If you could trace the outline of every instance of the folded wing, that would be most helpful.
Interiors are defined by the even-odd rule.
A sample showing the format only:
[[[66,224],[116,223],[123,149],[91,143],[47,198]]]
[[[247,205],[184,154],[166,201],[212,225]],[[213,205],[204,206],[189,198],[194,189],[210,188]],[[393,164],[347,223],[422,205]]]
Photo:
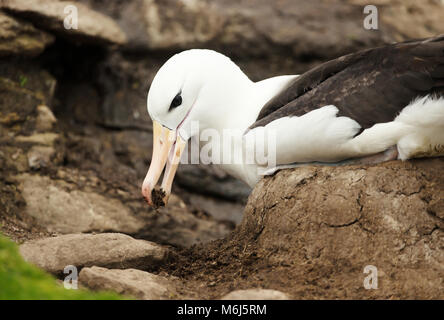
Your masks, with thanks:
[[[335,105],[339,110],[338,116],[346,116],[356,121],[364,129],[368,128],[377,123],[391,122],[403,108],[416,98],[433,93],[444,94],[444,35],[423,40],[399,43],[362,51],[341,57],[323,64],[307,72],[294,80],[290,84],[263,107],[256,122],[249,129],[264,126],[277,119],[290,116],[301,116],[309,112],[328,105]]]

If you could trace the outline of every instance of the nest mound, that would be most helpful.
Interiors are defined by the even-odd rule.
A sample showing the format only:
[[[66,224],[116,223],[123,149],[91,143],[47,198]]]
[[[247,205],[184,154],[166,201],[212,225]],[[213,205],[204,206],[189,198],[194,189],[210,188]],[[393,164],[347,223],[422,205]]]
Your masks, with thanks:
[[[235,288],[245,288],[258,287],[283,291],[296,299],[312,298],[389,299],[440,299],[444,298],[443,288],[444,270],[444,189],[444,158],[404,162],[395,161],[372,166],[317,167],[313,166],[281,171],[273,176],[262,179],[250,196],[241,225],[227,238],[183,251],[169,272],[191,281],[207,281],[208,288],[202,294],[211,298]],[[366,267],[372,270],[372,276],[377,276],[377,289],[365,289],[363,280],[371,274],[363,272]]]

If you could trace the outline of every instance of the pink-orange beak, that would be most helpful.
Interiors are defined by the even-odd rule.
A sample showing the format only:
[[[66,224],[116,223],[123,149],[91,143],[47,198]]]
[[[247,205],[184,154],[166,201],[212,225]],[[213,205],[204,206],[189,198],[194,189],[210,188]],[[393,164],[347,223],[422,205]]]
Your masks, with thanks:
[[[175,174],[180,161],[181,156],[186,145],[186,141],[181,138],[175,131],[163,126],[158,121],[153,121],[153,152],[150,166],[142,186],[142,194],[148,203],[150,205],[156,207],[162,206],[167,204]],[[156,185],[165,166],[166,163],[166,167],[161,187],[161,191],[157,193],[160,196],[155,195],[156,190],[154,190]]]

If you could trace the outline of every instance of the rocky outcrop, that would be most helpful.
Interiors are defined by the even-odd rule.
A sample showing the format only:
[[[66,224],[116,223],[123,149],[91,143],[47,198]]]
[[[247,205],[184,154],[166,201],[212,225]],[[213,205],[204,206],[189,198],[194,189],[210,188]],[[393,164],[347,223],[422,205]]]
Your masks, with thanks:
[[[75,266],[79,271],[85,267],[95,266],[122,269],[135,268],[145,270],[149,270],[154,268],[168,259],[168,250],[154,243],[147,241],[134,239],[127,235],[115,233],[103,233],[101,234],[72,234],[35,240],[27,242],[20,246],[20,253],[25,259],[44,270],[57,275],[62,275],[66,266]]]
[[[25,21],[19,20],[0,12],[0,56],[9,56],[20,55],[32,57],[42,53],[44,49],[54,41],[54,37],[47,33],[37,29],[30,23]]]
[[[56,79],[46,71],[39,67],[30,63],[24,62],[16,64],[9,63],[8,61],[0,61],[0,123],[3,127],[7,127],[13,132],[18,132],[18,129],[25,129],[21,132],[30,131],[34,129],[38,105],[50,105],[54,95],[56,83]],[[18,123],[22,123],[29,120],[29,122],[19,128],[13,125]]]
[[[49,30],[73,41],[92,43],[97,44],[97,43],[123,45],[126,41],[126,37],[114,20],[91,9],[83,4],[73,1],[43,0],[29,0],[25,1],[17,0],[2,0],[0,7],[7,11],[25,18],[31,21],[40,28]],[[73,14],[76,14],[77,24],[72,26],[71,25],[74,21],[69,16]],[[70,22],[69,26],[65,26],[65,20]],[[75,11],[71,10],[75,7]]]
[[[63,156],[63,148],[60,143],[62,139],[59,133],[54,130],[56,119],[48,105],[52,104],[56,85],[56,79],[46,71],[28,62],[17,63],[17,64],[0,61],[0,139],[1,143],[0,150],[0,161],[4,177],[21,172],[25,172],[29,170],[37,170],[61,163]]]
[[[113,17],[127,34],[129,48],[140,50],[180,50],[196,47],[205,47],[229,52],[240,57],[247,55],[256,57],[280,54],[298,56],[315,54],[317,58],[330,58],[366,47],[409,37],[427,37],[442,32],[442,6],[438,1],[429,0],[419,3],[413,0],[405,1],[378,0],[371,3],[379,6],[379,32],[363,29],[364,12],[362,8],[370,3],[361,0],[329,1],[314,0],[309,3],[303,0],[285,1],[269,1],[265,0],[245,1],[226,0],[220,1],[199,0],[195,1],[166,0],[133,0],[109,5],[97,0],[81,0],[86,4]],[[425,11],[432,13],[424,15]],[[408,19],[413,18],[415,23]]]

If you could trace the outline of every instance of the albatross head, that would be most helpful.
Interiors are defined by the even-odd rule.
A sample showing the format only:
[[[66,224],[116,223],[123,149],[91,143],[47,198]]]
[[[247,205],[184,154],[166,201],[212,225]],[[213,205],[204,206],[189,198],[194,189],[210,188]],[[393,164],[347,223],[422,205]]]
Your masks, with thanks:
[[[230,104],[229,95],[251,82],[246,75],[226,56],[211,50],[195,49],[182,52],[171,57],[159,70],[152,83],[148,94],[147,103],[148,112],[153,122],[153,152],[150,166],[142,186],[142,193],[149,205],[153,205],[152,192],[166,164],[166,166],[161,187],[163,191],[163,203],[166,204],[170,193],[173,180],[183,151],[189,139],[199,132],[192,132],[191,122],[198,121],[200,129],[219,125],[227,119],[227,108]]]

